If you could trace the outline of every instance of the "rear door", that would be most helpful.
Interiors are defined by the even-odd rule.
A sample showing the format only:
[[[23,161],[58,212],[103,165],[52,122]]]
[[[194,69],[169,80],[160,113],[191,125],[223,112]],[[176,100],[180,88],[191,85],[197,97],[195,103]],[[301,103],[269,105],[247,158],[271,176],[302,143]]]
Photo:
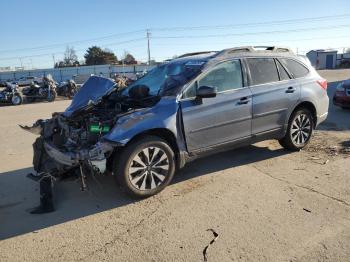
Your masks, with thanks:
[[[184,128],[188,150],[191,152],[232,142],[244,139],[249,139],[251,135],[251,123],[252,107],[251,92],[249,88],[244,87],[240,60],[233,60],[220,63],[207,72],[199,76],[197,80],[185,90],[181,103]],[[195,98],[196,90],[200,86],[211,86],[217,88],[217,96],[212,98],[206,98],[199,100]]]
[[[277,131],[282,128],[288,116],[289,109],[292,108],[300,97],[300,85],[293,79],[289,75],[280,62],[271,57],[265,58],[260,57],[258,58],[247,58],[246,62],[249,72],[249,83],[253,98],[252,132],[253,135],[263,134],[269,132]]]

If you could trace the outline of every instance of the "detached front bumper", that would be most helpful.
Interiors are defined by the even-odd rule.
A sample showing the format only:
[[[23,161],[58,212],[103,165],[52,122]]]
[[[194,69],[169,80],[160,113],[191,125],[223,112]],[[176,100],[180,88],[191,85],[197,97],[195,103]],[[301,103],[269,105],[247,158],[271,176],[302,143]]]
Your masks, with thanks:
[[[54,160],[63,165],[70,167],[78,165],[80,162],[89,160],[90,161],[101,161],[105,160],[107,155],[113,151],[113,146],[106,142],[99,142],[89,149],[82,149],[75,152],[69,152],[62,151],[53,145],[49,142],[45,141],[44,146],[46,153]]]

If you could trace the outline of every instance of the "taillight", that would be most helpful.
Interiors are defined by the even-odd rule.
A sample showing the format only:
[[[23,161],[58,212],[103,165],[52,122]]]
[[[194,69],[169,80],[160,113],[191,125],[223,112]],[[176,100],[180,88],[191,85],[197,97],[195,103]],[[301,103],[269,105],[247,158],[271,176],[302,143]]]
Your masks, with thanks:
[[[316,81],[318,82],[317,83],[325,90],[327,89],[327,84],[328,84],[326,79],[321,79]]]

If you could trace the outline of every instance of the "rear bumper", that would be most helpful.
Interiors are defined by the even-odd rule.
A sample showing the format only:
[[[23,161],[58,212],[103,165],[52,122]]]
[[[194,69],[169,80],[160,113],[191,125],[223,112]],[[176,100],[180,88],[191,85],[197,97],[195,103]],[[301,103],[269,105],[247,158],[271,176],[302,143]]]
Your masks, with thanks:
[[[317,126],[321,123],[326,120],[328,116],[328,112],[325,113],[319,116],[317,116],[317,122],[316,126]]]

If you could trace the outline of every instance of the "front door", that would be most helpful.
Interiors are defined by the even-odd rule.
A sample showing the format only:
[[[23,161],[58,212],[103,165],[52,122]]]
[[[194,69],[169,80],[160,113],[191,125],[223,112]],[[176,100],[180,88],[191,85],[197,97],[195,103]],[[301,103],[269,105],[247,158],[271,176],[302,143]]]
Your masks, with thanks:
[[[218,64],[213,68],[199,77],[184,93],[181,105],[184,128],[188,150],[191,152],[232,142],[241,140],[246,138],[250,138],[251,134],[252,102],[250,89],[243,86],[243,82],[241,64],[239,60],[233,60]],[[209,86],[217,88],[217,96],[212,98],[204,98],[200,100],[195,98],[195,90],[201,86]]]

